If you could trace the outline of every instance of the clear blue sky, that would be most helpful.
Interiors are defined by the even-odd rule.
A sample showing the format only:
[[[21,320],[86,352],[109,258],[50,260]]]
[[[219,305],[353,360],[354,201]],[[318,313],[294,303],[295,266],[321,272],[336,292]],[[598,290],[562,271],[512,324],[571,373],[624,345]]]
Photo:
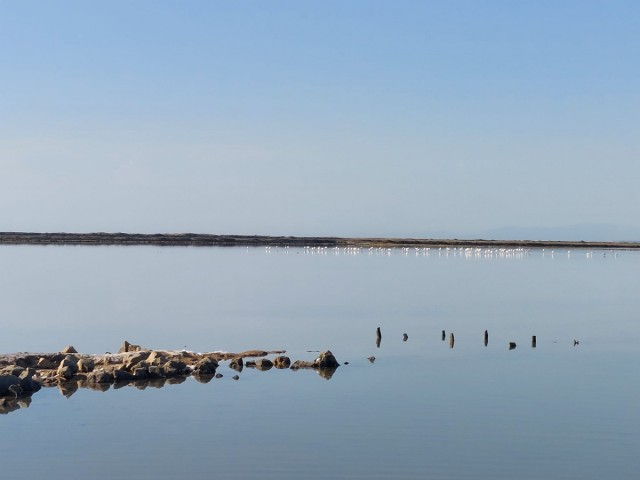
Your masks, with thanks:
[[[0,230],[53,231],[201,232],[238,234],[428,236],[436,232],[472,233],[509,225],[525,227],[604,223],[640,228],[640,1],[455,1],[109,1],[0,1]]]

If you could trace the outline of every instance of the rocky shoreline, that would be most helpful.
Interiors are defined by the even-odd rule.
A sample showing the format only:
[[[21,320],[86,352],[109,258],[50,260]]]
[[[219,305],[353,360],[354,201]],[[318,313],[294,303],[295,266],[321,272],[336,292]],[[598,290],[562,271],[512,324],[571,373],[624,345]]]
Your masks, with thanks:
[[[331,378],[339,364],[330,351],[321,352],[313,361],[301,360],[291,362],[285,351],[274,351],[252,350],[237,353],[223,352],[196,353],[186,351],[152,350],[125,341],[117,353],[107,353],[102,355],[80,354],[71,345],[56,353],[21,353],[0,355],[0,414],[9,412],[29,406],[32,395],[44,387],[57,387],[63,396],[69,397],[81,387],[104,391],[112,387],[117,388],[132,386],[139,388],[156,387],[184,382],[190,375],[203,384],[217,377],[223,377],[216,371],[222,362],[228,362],[228,367],[239,373],[245,368],[253,368],[264,371],[272,369],[312,369],[324,378]],[[238,375],[233,375],[234,380],[240,379]],[[266,358],[270,355],[275,355],[273,359]]]
[[[315,237],[243,235],[222,235],[187,233],[169,234],[165,233],[151,234],[107,233],[103,232],[85,233],[0,232],[0,245],[113,245],[130,246],[137,245],[174,246],[231,247],[236,246],[317,247],[408,248],[468,247],[477,248],[541,248],[574,249],[617,249],[636,250],[640,249],[640,242],[613,242],[508,240],[465,239],[377,238]]]

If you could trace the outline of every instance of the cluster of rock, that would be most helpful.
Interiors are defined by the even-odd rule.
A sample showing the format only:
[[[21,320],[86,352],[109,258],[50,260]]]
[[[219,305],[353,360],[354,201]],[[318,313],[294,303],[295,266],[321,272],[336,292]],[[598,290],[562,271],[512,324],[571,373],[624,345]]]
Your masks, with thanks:
[[[331,378],[339,364],[330,351],[323,352],[313,362],[299,361],[293,362],[280,351],[251,350],[238,353],[219,352],[199,353],[183,351],[151,350],[125,341],[117,354],[94,355],[80,354],[70,346],[57,353],[0,355],[0,414],[29,405],[31,395],[42,387],[57,386],[63,395],[69,396],[82,387],[105,391],[113,385],[116,389],[129,384],[143,389],[147,386],[162,386],[166,383],[180,383],[190,376],[201,382],[205,383],[216,377],[223,377],[217,372],[220,362],[228,361],[231,369],[240,372],[246,367],[264,371],[272,369],[314,369],[324,378]],[[266,358],[269,354],[278,354],[273,360]],[[248,358],[257,358],[257,360],[245,360]],[[234,380],[240,378],[234,374]]]

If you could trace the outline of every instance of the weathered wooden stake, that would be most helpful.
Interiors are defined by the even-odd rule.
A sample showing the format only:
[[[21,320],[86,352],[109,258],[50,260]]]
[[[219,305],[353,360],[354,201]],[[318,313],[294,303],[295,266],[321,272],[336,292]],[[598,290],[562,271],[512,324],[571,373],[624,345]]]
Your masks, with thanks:
[[[446,335],[445,330],[442,330],[442,341],[445,341],[446,337]]]
[[[509,350],[512,350],[516,348],[516,343],[514,342],[509,342]]]
[[[484,346],[486,347],[488,345],[488,341],[489,337],[488,334],[488,330],[485,330],[484,333]]]
[[[452,332],[450,335],[450,348],[453,348],[454,346],[454,342],[455,342],[454,338],[454,334]]]
[[[380,327],[377,327],[376,334],[376,344],[377,348],[380,348],[381,340],[381,331]]]
[[[533,336],[532,337],[531,344],[532,348],[536,348],[537,339],[535,335]]]

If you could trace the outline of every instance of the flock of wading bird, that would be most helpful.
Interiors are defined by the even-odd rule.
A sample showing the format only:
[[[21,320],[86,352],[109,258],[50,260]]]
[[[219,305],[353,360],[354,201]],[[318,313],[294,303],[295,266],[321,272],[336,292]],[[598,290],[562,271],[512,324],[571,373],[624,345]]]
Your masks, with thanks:
[[[377,326],[376,333],[376,344],[377,348],[380,348],[382,337],[381,328]],[[455,340],[454,332],[449,334],[449,344],[450,348],[454,348]],[[489,335],[488,330],[485,330],[483,342],[485,347],[488,346],[489,340]],[[537,336],[533,335],[531,338],[531,347],[536,349],[537,343]],[[511,350],[515,349],[517,346],[516,342],[510,341],[508,344],[508,349]],[[442,341],[446,341],[447,336],[445,330],[442,330],[441,337]],[[403,332],[403,341],[407,342],[408,338],[408,334]],[[580,342],[574,338],[573,343],[573,347],[577,346]],[[375,355],[368,358],[372,364],[375,360]]]

